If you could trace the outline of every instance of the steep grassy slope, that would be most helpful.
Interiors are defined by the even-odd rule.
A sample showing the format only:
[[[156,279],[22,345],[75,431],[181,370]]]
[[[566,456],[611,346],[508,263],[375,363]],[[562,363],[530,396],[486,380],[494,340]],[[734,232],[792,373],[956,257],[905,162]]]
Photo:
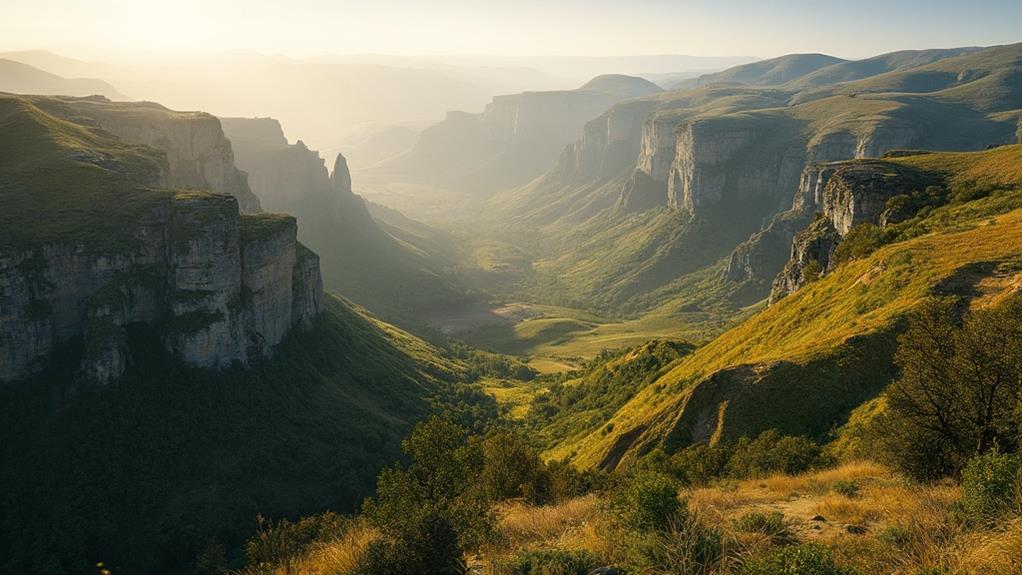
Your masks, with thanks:
[[[56,103],[48,99],[0,94],[0,177],[0,226],[5,232],[0,238],[3,245],[37,245],[71,236],[94,249],[117,248],[131,241],[139,217],[161,202],[169,203],[172,193],[147,188],[157,184],[164,159],[152,149],[126,144],[106,132],[62,119],[39,108],[39,102]]]
[[[613,467],[637,453],[657,445],[675,447],[698,441],[730,439],[773,427],[792,433],[820,435],[841,422],[851,409],[874,395],[889,380],[893,336],[903,315],[927,296],[952,294],[973,298],[991,298],[1022,285],[1022,171],[1022,146],[1012,146],[975,154],[927,154],[892,161],[941,172],[953,188],[986,189],[988,197],[933,210],[916,232],[925,234],[881,249],[867,258],[850,261],[696,351],[654,384],[649,385],[610,419],[614,431],[561,445],[552,455],[573,455],[579,464]]]
[[[210,542],[235,543],[254,531],[256,513],[293,516],[325,509],[351,510],[370,491],[377,470],[399,457],[399,441],[436,403],[445,401],[464,368],[441,357],[437,349],[371,317],[344,300],[331,299],[311,330],[290,335],[272,359],[247,370],[235,369],[217,373],[186,367],[162,351],[153,333],[140,326],[133,330],[130,344],[137,360],[119,383],[103,387],[71,386],[79,351],[74,341],[65,349],[63,359],[33,381],[0,389],[0,410],[6,423],[0,435],[0,454],[5,462],[0,471],[0,554],[6,571],[22,573],[83,573],[102,560],[115,572],[178,572]]]

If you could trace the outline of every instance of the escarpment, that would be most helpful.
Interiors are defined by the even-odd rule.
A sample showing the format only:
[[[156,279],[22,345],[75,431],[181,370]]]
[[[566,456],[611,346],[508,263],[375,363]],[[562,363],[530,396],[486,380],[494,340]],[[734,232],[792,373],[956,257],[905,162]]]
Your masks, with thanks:
[[[773,303],[833,269],[833,256],[839,244],[856,226],[867,223],[882,226],[896,222],[906,216],[887,204],[890,199],[941,184],[940,178],[933,174],[881,160],[862,160],[819,165],[807,170],[803,177],[803,185],[796,196],[793,212],[805,215],[814,213],[818,216],[810,225],[792,237],[789,260],[773,282],[769,301]]]
[[[225,136],[220,122],[215,116],[201,112],[176,112],[152,102],[128,103],[111,101],[101,97],[89,97],[41,102],[40,106],[48,112],[75,122],[93,123],[127,143],[147,146],[165,154],[166,166],[161,175],[160,186],[166,188],[186,188],[203,189],[231,195],[237,199],[242,212],[258,212],[261,208],[258,197],[250,190],[246,175],[237,168],[231,143]]]
[[[308,326],[321,307],[322,290],[317,256],[298,244],[296,219],[282,214],[240,214],[238,198],[223,193],[163,189],[167,156],[160,151],[127,143],[84,119],[81,125],[49,115],[45,110],[60,108],[68,99],[0,97],[0,109],[9,125],[18,125],[21,147],[4,147],[0,163],[0,227],[5,231],[0,240],[0,381],[20,380],[46,367],[58,346],[80,349],[82,376],[105,383],[120,376],[131,361],[126,330],[134,323],[149,323],[157,332],[164,348],[193,366],[220,368],[270,355],[292,327]],[[121,113],[131,112],[131,105],[124,104]],[[143,106],[136,113],[147,114],[150,108]]]
[[[128,362],[125,329],[129,324],[142,322],[157,325],[165,347],[188,363],[206,368],[221,368],[267,356],[293,326],[307,327],[320,308],[322,295],[317,256],[297,243],[295,219],[273,214],[239,215],[237,201],[231,197],[189,191],[167,197],[138,224],[135,247],[119,253],[97,253],[74,239],[21,249],[4,249],[0,258],[0,295],[4,320],[0,329],[0,373],[5,381],[20,379],[44,367],[57,344],[82,336],[85,346],[82,370],[91,378],[106,382],[120,375]]]
[[[597,77],[577,90],[522,93],[496,96],[481,113],[450,112],[444,121],[424,130],[415,146],[406,153],[373,169],[382,172],[410,175],[433,182],[484,192],[501,190],[524,184],[541,175],[563,154],[562,160],[572,165],[567,171],[579,169],[598,174],[608,170],[606,150],[624,148],[638,135],[631,133],[632,120],[617,114],[609,114],[600,122],[586,124],[608,111],[613,105],[629,98],[660,92],[659,88],[644,79],[624,76]],[[581,131],[583,142],[573,151],[565,152],[565,148],[578,138]]]

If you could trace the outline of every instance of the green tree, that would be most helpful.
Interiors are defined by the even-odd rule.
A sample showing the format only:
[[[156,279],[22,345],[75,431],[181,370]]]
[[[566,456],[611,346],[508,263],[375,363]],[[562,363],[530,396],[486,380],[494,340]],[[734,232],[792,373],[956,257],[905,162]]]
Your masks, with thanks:
[[[1022,389],[1022,297],[1014,296],[998,306],[969,313],[959,326],[954,304],[931,300],[910,318],[908,329],[900,338],[896,361],[902,375],[886,389],[889,411],[882,421],[884,443],[891,458],[906,472],[923,480],[957,473],[971,457],[997,449],[1010,452],[1017,448],[1019,394]]]
[[[378,478],[376,498],[365,502],[364,513],[385,537],[368,551],[362,572],[380,575],[417,572],[421,573],[454,574],[464,572],[462,556],[468,550],[478,547],[492,532],[493,518],[489,503],[479,485],[484,456],[479,442],[471,439],[465,429],[447,419],[435,417],[418,425],[402,446],[411,461],[406,467],[397,466],[383,471]]]

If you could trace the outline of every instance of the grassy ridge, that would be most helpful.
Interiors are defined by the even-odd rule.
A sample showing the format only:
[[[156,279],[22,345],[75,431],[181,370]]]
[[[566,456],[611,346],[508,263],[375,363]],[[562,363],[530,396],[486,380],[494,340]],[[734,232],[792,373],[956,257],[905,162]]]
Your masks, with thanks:
[[[1022,208],[1021,146],[1013,146],[972,154],[932,154],[891,160],[922,168],[942,170],[952,186],[992,186],[993,191],[985,198],[936,210],[924,221],[926,235],[885,247],[866,259],[854,260],[724,334],[685,359],[655,385],[649,386],[615,415],[613,434],[592,434],[582,440],[559,447],[561,451],[574,454],[581,465],[597,465],[615,450],[664,442],[674,432],[698,383],[721,370],[732,370],[740,366],[757,366],[766,372],[737,374],[732,380],[740,380],[741,387],[769,380],[769,372],[775,362],[805,367],[828,357],[831,367],[840,368],[850,348],[847,343],[888,333],[905,313],[933,293],[954,293],[976,297],[993,297],[1011,286],[1022,268]],[[784,410],[784,400],[825,399],[816,386],[822,379],[788,376],[777,381],[781,396],[768,394],[758,400],[774,399],[771,410]],[[746,432],[739,417],[732,433]],[[727,421],[725,402],[717,421]]]

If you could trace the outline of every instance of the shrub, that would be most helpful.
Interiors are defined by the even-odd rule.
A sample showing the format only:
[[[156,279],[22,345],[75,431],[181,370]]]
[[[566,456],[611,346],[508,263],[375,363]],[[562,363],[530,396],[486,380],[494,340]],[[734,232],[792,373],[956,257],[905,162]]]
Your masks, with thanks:
[[[589,551],[581,550],[538,550],[521,553],[511,561],[506,570],[509,575],[587,575],[602,564],[601,559]]]
[[[998,453],[995,451],[974,457],[968,462],[963,471],[961,484],[962,492],[962,504],[965,511],[977,518],[986,519],[995,519],[1010,509],[1018,499],[1020,463],[1017,456]]]
[[[830,550],[818,544],[803,544],[792,546],[782,547],[772,553],[765,559],[747,563],[743,572],[746,575],[852,575],[854,571],[835,565]]]
[[[834,482],[831,486],[832,491],[846,497],[853,498],[857,497],[859,494],[859,486],[855,481],[842,479]]]
[[[912,539],[912,533],[908,528],[897,525],[893,525],[882,528],[874,534],[876,539],[893,547],[901,548],[907,545]]]
[[[744,515],[737,520],[735,526],[738,531],[749,533],[759,533],[767,535],[776,540],[784,540],[788,538],[787,526],[785,522],[783,513],[779,512],[772,512],[768,514],[757,512],[752,512]]]
[[[688,447],[676,453],[672,456],[668,465],[671,473],[684,483],[691,485],[704,485],[724,475],[730,458],[732,454],[732,450],[729,446],[711,445],[703,443]]]
[[[482,544],[491,534],[494,520],[492,510],[479,481],[480,471],[483,465],[483,455],[480,443],[468,437],[465,429],[447,419],[433,418],[418,425],[402,446],[412,461],[405,467],[396,466],[382,471],[378,477],[376,498],[364,503],[364,514],[384,537],[373,544],[366,555],[364,572],[376,575],[419,572],[460,573],[462,553]]]
[[[865,223],[854,226],[834,251],[833,264],[836,265],[851,259],[856,259],[868,256],[889,241],[885,236],[884,231],[873,223]]]
[[[672,522],[680,520],[686,512],[685,507],[678,498],[678,490],[674,481],[667,475],[653,471],[640,471],[620,488],[614,496],[613,506],[624,524],[634,529],[643,530],[666,530]]]
[[[303,518],[295,522],[284,519],[274,523],[260,515],[257,519],[258,532],[245,543],[246,564],[250,566],[269,565],[282,565],[292,558],[304,553],[317,542],[339,537],[353,525],[353,520],[328,512],[323,514]]]
[[[756,477],[775,473],[796,474],[808,471],[820,465],[822,451],[820,446],[808,438],[782,435],[776,430],[767,430],[754,439],[742,438],[737,443],[727,465],[729,475],[736,478]]]

